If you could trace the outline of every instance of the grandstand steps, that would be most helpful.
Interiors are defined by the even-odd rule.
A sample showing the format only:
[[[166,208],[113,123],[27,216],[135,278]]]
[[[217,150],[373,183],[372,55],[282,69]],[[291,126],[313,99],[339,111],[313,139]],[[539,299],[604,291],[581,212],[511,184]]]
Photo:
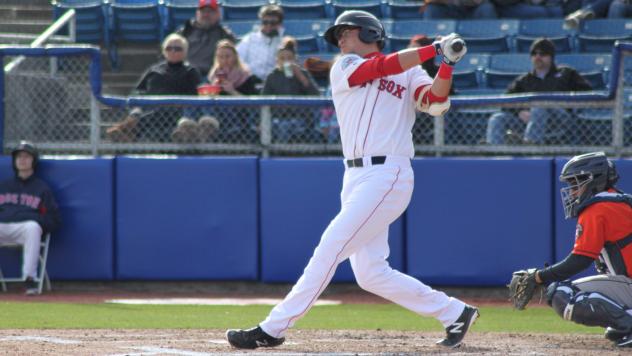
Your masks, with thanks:
[[[46,30],[53,22],[50,20],[21,20],[14,19],[12,20],[4,20],[0,22],[0,33],[11,33],[34,34],[40,34]]]
[[[124,43],[117,46],[119,58],[119,65],[117,69],[112,69],[107,54],[107,50],[102,50],[103,78],[104,87],[103,92],[107,94],[118,95],[128,95],[136,85],[142,75],[147,69],[151,65],[158,62],[161,58],[159,44],[152,44]]]
[[[0,6],[0,22],[4,22],[7,20],[13,20],[18,19],[27,21],[30,20],[45,20],[50,22],[52,18],[52,11],[50,5],[46,6],[12,6],[1,3]]]
[[[50,3],[51,5],[51,0],[2,0],[1,2],[3,6],[20,7],[20,8],[31,7],[46,7],[51,8]]]

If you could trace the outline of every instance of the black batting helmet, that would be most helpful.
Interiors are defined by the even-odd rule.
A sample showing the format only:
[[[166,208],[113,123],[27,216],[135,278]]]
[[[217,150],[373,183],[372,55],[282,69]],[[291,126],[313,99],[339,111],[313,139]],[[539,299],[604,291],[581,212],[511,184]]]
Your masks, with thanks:
[[[327,31],[323,34],[326,41],[337,47],[338,45],[338,41],[335,35],[337,29],[341,27],[355,27],[360,28],[359,39],[365,43],[377,43],[381,50],[384,46],[384,41],[386,36],[383,24],[373,15],[365,11],[355,10],[348,10],[339,15],[336,20],[334,25],[327,29]]]
[[[31,142],[27,141],[21,141],[12,151],[12,160],[13,168],[17,171],[15,164],[16,157],[19,152],[26,152],[30,154],[33,158],[33,169],[35,169],[39,159],[39,154],[35,146]]]
[[[560,181],[568,184],[568,186],[561,189],[562,200],[564,207],[565,216],[567,219],[578,215],[580,205],[588,199],[599,193],[608,189],[614,187],[619,178],[616,168],[613,162],[609,160],[603,152],[594,152],[576,156],[565,164],[559,177]]]

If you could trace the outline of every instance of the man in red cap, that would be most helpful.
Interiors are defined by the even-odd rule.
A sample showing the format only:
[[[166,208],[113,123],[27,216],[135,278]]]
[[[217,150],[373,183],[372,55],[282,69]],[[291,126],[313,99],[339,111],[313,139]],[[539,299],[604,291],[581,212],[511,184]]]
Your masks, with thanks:
[[[220,24],[221,17],[218,0],[199,0],[198,6],[195,17],[186,22],[182,27],[176,32],[186,38],[189,44],[187,59],[192,66],[198,69],[201,75],[205,77],[213,64],[215,54],[216,44],[223,39],[227,39],[235,42],[236,38],[228,28]]]

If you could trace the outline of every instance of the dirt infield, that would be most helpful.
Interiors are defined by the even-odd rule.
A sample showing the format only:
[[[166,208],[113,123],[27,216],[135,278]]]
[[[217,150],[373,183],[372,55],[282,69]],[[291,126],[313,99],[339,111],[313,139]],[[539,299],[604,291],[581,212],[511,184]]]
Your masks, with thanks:
[[[224,330],[100,330],[0,330],[0,349],[2,354],[13,355],[105,355],[109,356],[136,355],[180,355],[199,356],[203,355],[259,353],[282,355],[312,354],[345,355],[407,354],[495,355],[621,355],[630,354],[614,348],[612,344],[599,335],[550,335],[472,332],[462,347],[451,350],[433,345],[442,334],[434,333],[380,331],[335,331],[293,330],[289,332],[286,343],[277,348],[252,351],[242,351],[231,348],[224,339]]]

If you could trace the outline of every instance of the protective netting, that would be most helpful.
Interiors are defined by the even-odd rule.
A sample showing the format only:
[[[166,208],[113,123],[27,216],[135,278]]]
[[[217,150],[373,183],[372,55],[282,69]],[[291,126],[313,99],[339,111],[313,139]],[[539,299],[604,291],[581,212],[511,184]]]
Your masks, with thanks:
[[[151,104],[120,100],[114,106],[98,103],[91,93],[89,72],[91,57],[87,55],[27,57],[5,76],[4,152],[21,139],[33,140],[45,152],[51,154],[123,154],[127,153],[222,154],[270,154],[275,155],[340,154],[340,147],[336,115],[330,100],[318,99],[310,100],[286,98],[255,100],[217,96],[195,99],[196,104],[183,105],[172,99],[170,103]],[[632,87],[627,88],[629,73],[622,71],[624,81],[620,95],[614,101],[541,101],[529,103],[506,103],[490,106],[467,100],[453,107],[444,117],[433,118],[420,113],[413,129],[413,138],[417,152],[424,154],[568,154],[598,148],[617,153],[632,153]]]

